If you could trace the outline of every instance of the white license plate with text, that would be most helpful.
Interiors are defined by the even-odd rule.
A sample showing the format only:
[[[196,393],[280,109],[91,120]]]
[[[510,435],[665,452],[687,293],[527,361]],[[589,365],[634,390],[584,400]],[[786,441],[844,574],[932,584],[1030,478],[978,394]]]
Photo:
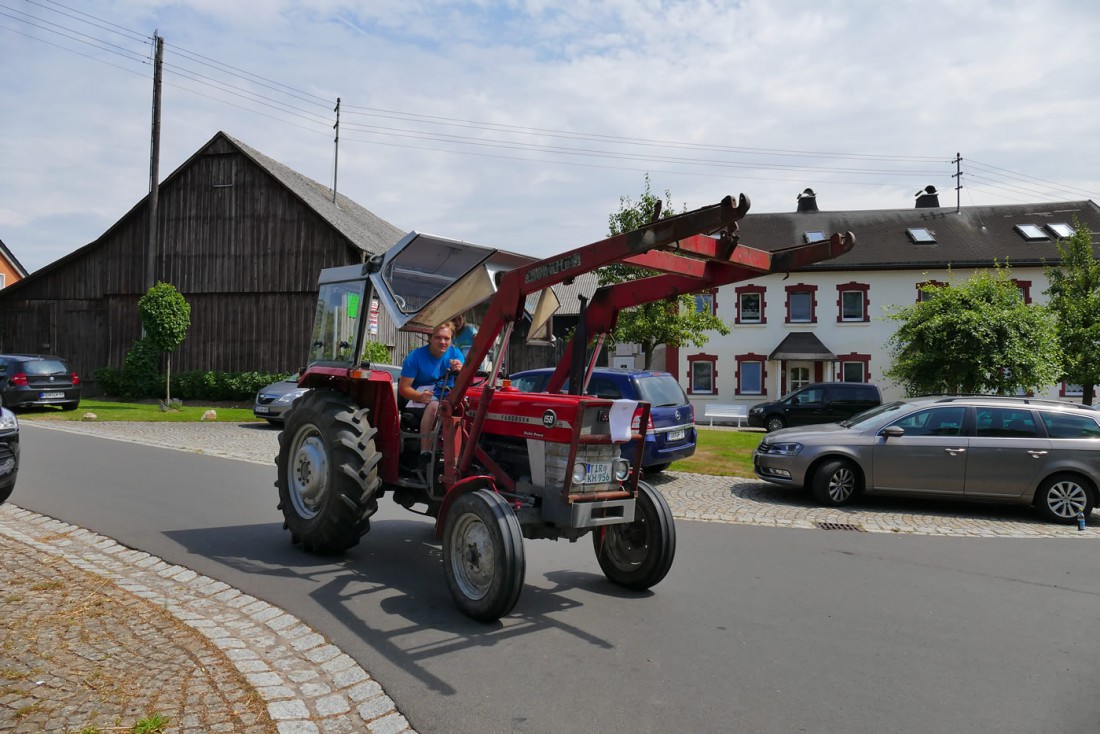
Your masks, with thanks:
[[[269,406],[254,406],[254,412],[260,414],[265,414],[269,413]]]
[[[594,463],[587,465],[587,472],[585,480],[585,484],[608,483],[612,481],[611,470],[611,463]]]
[[[45,392],[40,394],[40,399],[46,400],[49,399],[64,399],[64,393],[58,392]]]
[[[686,434],[684,430],[668,431],[667,438],[668,441],[679,441],[684,439]]]

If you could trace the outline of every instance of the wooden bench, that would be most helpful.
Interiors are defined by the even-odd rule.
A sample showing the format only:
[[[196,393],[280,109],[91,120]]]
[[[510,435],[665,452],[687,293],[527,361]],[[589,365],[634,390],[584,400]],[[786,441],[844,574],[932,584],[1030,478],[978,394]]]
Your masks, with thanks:
[[[741,426],[742,421],[747,421],[748,413],[748,406],[744,404],[734,404],[706,403],[704,410],[704,417],[709,419],[711,428],[714,426],[714,419],[732,421],[736,421],[737,427]]]

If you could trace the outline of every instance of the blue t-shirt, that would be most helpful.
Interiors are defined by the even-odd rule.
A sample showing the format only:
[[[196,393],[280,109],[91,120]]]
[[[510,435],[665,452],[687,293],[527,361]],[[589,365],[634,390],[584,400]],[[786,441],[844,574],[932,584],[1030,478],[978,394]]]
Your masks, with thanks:
[[[402,363],[401,378],[412,377],[412,388],[419,390],[429,386],[434,387],[434,395],[436,399],[440,399],[444,383],[448,387],[453,386],[455,376],[449,371],[450,359],[456,359],[463,362],[463,353],[452,343],[441,357],[437,358],[432,355],[428,345],[420,347],[410,352]],[[445,375],[446,381],[441,380]]]
[[[472,347],[474,339],[477,333],[477,329],[474,325],[467,323],[462,330],[455,335],[452,341],[452,346],[457,347],[461,352],[464,358],[467,355]]]

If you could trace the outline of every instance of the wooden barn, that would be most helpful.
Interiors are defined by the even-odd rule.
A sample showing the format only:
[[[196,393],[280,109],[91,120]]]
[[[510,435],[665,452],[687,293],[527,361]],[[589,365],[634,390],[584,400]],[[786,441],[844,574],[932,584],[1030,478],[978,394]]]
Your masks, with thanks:
[[[221,131],[160,184],[157,207],[157,252],[151,265],[155,281],[171,282],[184,296],[192,308],[189,334],[173,357],[172,372],[195,370],[289,372],[303,365],[317,293],[317,277],[322,268],[360,263],[370,255],[384,252],[407,233],[342,195],[333,200],[332,190],[275,161]],[[95,395],[94,371],[103,367],[121,367],[126,354],[142,333],[136,304],[149,286],[149,200],[147,196],[98,239],[0,291],[0,352],[52,353],[67,358],[85,382],[86,394]],[[551,364],[558,349],[524,345],[525,324],[519,324],[506,363],[512,371]],[[390,347],[394,362],[425,341],[422,335],[397,332],[382,308],[376,337]]]
[[[323,268],[357,263],[395,243],[406,233],[342,195],[333,200],[333,191],[271,159],[221,131],[160,184],[154,280],[172,283],[192,306],[192,329],[173,359],[173,370],[289,371],[302,365],[316,298],[318,272]],[[0,351],[53,353],[65,357],[90,382],[96,369],[107,366],[119,367],[141,330],[136,304],[147,288],[149,200],[147,196],[97,240],[0,291]],[[403,354],[404,350],[385,314],[380,315],[379,336]]]

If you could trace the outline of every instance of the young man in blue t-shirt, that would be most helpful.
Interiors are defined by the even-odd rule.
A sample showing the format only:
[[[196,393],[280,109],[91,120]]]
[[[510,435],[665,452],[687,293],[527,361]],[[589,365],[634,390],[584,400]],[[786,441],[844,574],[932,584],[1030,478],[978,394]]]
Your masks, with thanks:
[[[454,373],[461,369],[463,362],[462,352],[452,344],[453,328],[451,322],[444,322],[433,329],[429,343],[410,352],[403,362],[398,389],[399,396],[407,399],[410,407],[423,406],[423,415],[421,421],[421,461],[426,463],[425,453],[430,451],[433,437],[431,433],[438,411],[438,401],[441,397],[443,387],[453,385]]]

